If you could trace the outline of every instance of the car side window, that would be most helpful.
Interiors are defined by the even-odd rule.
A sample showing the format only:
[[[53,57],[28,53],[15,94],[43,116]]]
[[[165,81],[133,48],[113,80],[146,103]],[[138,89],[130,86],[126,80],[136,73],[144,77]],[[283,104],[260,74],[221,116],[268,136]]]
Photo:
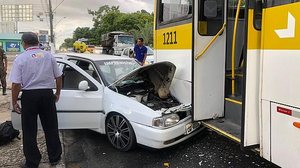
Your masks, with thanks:
[[[93,83],[83,75],[79,72],[70,66],[66,64],[65,63],[62,71],[63,73],[62,78],[63,82],[62,87],[63,90],[79,90],[78,87],[79,83],[82,81],[87,81],[90,88],[90,89],[86,91],[96,91],[98,90],[95,84]]]
[[[94,67],[90,62],[81,60],[70,59],[69,61],[73,62],[75,64],[90,75],[92,77],[100,83],[101,83],[101,81],[96,69]]]

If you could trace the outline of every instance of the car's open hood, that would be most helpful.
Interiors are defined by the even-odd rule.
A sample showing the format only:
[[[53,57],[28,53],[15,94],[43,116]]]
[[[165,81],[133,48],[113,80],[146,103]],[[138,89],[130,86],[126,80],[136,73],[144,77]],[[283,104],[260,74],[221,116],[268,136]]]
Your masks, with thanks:
[[[175,70],[176,72],[176,67],[173,63],[169,62],[157,62],[159,63],[152,64],[145,66],[143,66],[135,70],[118,80],[109,86],[118,86],[122,85],[123,81],[133,80],[147,78],[153,83],[155,91],[159,96],[161,98],[166,98],[170,95],[170,91],[169,89],[174,76]]]

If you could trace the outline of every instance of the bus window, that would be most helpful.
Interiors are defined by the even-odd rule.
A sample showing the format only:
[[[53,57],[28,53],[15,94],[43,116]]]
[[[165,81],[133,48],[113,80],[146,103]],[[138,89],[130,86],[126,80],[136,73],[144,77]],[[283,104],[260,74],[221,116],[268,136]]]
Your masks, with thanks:
[[[262,14],[262,9],[263,3],[262,5],[262,0],[255,0],[254,9],[253,24],[255,29],[260,30],[261,30]]]
[[[271,7],[287,4],[294,3],[295,2],[299,2],[300,0],[267,0],[267,7]]]
[[[222,28],[224,20],[224,1],[222,0],[200,0],[199,7],[200,10],[199,15],[199,26],[198,30],[201,36],[212,36],[216,35],[221,28]]]
[[[192,13],[192,0],[161,0],[160,7],[160,15],[159,13],[160,19],[159,17],[160,22],[166,22],[174,20],[185,17]]]

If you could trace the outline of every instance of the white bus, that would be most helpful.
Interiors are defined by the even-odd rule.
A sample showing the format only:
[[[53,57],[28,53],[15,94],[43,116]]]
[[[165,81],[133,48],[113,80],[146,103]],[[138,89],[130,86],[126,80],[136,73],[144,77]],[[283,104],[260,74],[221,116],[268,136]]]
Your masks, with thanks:
[[[177,69],[171,88],[171,93],[183,103],[191,103],[193,107],[193,120],[200,121],[206,126],[240,143],[242,147],[257,149],[262,157],[282,167],[300,167],[300,79],[298,75],[300,71],[300,4],[299,0],[190,0],[155,0],[155,40],[154,38],[156,61],[169,61],[175,64]]]

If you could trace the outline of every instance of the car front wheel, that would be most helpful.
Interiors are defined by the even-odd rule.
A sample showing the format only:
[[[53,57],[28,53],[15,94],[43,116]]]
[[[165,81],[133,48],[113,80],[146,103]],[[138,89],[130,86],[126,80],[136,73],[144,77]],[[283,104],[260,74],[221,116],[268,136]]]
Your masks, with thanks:
[[[119,114],[115,113],[109,115],[106,121],[106,134],[111,144],[117,149],[121,151],[128,151],[136,146],[136,139],[135,134],[131,125],[127,119],[123,116]]]

